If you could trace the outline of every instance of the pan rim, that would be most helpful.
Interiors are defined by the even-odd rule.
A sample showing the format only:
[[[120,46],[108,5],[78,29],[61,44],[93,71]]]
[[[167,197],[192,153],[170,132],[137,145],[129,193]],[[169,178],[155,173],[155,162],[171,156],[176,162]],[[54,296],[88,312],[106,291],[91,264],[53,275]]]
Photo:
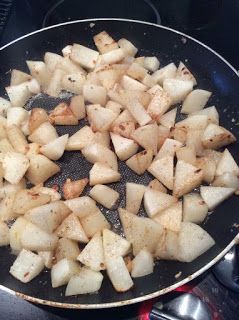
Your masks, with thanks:
[[[135,298],[130,299],[116,302],[105,303],[99,304],[77,304],[56,302],[56,301],[45,300],[31,296],[15,291],[4,286],[0,284],[0,289],[5,292],[22,298],[30,302],[46,305],[53,307],[72,309],[101,309],[124,306],[133,304],[145,301],[159,296],[167,293],[181,286],[194,279],[203,273],[207,270],[222,258],[233,246],[239,242],[239,232],[226,247],[214,258],[204,266],[192,274],[180,281],[170,286],[152,293]],[[1,51],[15,43],[21,40],[31,36],[38,33],[51,29],[59,27],[63,25],[75,24],[85,22],[93,23],[99,21],[118,21],[134,23],[148,25],[167,30],[189,39],[197,43],[201,46],[205,48],[210,51],[226,64],[237,76],[239,78],[238,71],[223,57],[217,52],[202,42],[182,32],[176,30],[172,28],[157,24],[144,21],[128,19],[118,18],[92,18],[90,19],[84,19],[65,22],[42,28],[29,33],[22,36],[2,46],[0,50]]]

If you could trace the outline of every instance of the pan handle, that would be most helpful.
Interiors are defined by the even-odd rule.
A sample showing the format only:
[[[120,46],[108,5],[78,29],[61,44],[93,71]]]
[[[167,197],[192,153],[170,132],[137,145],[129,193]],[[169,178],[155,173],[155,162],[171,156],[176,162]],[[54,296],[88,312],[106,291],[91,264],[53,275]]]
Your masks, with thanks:
[[[182,318],[179,318],[168,314],[159,309],[154,307],[151,312],[150,315],[150,320],[182,320]]]

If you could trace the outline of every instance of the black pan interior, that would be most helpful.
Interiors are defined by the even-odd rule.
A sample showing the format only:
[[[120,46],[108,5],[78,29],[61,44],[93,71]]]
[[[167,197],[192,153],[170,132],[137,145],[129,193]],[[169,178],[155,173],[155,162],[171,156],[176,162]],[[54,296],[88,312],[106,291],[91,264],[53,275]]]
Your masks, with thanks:
[[[105,29],[116,39],[124,37],[130,40],[140,49],[138,54],[150,56],[155,55],[159,58],[162,66],[172,62],[178,63],[182,60],[190,68],[197,78],[199,88],[211,90],[213,94],[208,105],[215,105],[220,113],[221,124],[232,131],[239,138],[239,115],[238,111],[239,93],[239,78],[232,69],[214,53],[198,43],[170,30],[152,25],[134,22],[101,20],[103,21],[94,21],[94,26],[88,21],[62,25],[39,32],[24,38],[14,43],[0,51],[0,93],[5,95],[4,88],[9,82],[9,70],[13,68],[28,71],[24,60],[41,60],[46,51],[61,53],[61,49],[66,45],[76,42],[94,48],[92,36]],[[238,208],[239,204],[239,197],[233,196],[216,209],[202,225],[209,232],[216,241],[216,245],[207,252],[191,263],[182,263],[171,261],[161,261],[157,263],[154,273],[148,276],[135,280],[135,287],[127,293],[116,293],[106,276],[99,294],[64,297],[64,287],[55,289],[51,288],[49,271],[45,271],[31,282],[27,284],[22,284],[11,276],[8,271],[15,258],[10,252],[8,248],[0,248],[0,284],[21,293],[34,297],[61,303],[91,305],[96,304],[115,303],[140,297],[168,287],[189,276],[203,267],[219,254],[231,241],[237,233],[237,229],[233,225],[239,222]],[[81,156],[80,152],[67,152],[58,162],[63,171],[48,181],[47,185],[51,186],[55,184],[61,185],[66,178],[76,179],[87,176],[91,165]],[[119,206],[124,206],[125,192],[124,186],[126,181],[132,181],[146,184],[153,178],[147,173],[140,177],[132,172],[124,163],[120,162],[119,167],[122,174],[122,183],[111,186],[120,192]],[[29,107],[34,107],[38,106],[50,109],[56,105],[60,100],[40,95],[30,102]],[[114,230],[120,232],[121,228],[116,210],[105,210],[101,209],[111,223]],[[67,132],[71,134],[77,131],[84,124],[83,120],[79,126],[69,127],[58,126],[57,131],[61,135]],[[238,142],[229,147],[237,162],[239,161]],[[65,95],[61,100],[68,101],[70,95]],[[177,280],[175,276],[179,271],[183,272]]]

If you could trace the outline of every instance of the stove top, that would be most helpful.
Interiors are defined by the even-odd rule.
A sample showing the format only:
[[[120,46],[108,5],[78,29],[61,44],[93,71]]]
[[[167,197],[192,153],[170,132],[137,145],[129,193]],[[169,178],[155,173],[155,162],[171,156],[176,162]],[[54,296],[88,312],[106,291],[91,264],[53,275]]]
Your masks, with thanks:
[[[154,23],[163,24],[184,32],[204,42],[224,56],[233,66],[239,69],[239,39],[235,33],[239,28],[239,0],[200,0],[196,1],[184,0],[177,1],[159,0],[124,0],[116,1],[112,6],[112,0],[87,0],[86,2],[77,0],[0,0],[0,45],[3,45],[20,36],[46,26],[72,20],[102,17],[114,17],[148,21]],[[190,283],[156,299],[137,304],[119,308],[98,310],[77,310],[57,309],[46,306],[34,305],[0,290],[0,305],[1,317],[10,320],[34,320],[43,319],[56,320],[85,318],[92,319],[111,319],[118,320],[129,319],[152,320],[156,319],[223,320],[236,320],[239,316],[239,249],[235,246],[218,265]]]

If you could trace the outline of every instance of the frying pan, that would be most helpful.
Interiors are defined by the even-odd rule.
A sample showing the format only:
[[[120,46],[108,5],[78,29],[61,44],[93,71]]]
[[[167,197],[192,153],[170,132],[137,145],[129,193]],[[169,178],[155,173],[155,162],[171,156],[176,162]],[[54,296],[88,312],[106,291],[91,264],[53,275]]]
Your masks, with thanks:
[[[126,38],[133,42],[139,49],[139,54],[147,56],[157,55],[162,66],[172,62],[184,61],[196,77],[199,88],[210,90],[214,93],[210,99],[210,105],[216,105],[220,115],[221,124],[231,130],[239,139],[239,127],[236,125],[239,121],[238,105],[239,101],[239,80],[236,70],[214,51],[196,40],[172,29],[144,22],[119,19],[94,19],[65,23],[40,30],[20,38],[3,47],[0,51],[0,93],[4,95],[4,88],[9,82],[9,69],[16,68],[27,72],[25,60],[42,59],[45,52],[50,51],[61,53],[61,49],[66,45],[76,42],[94,48],[92,36],[106,29],[115,39]],[[15,258],[7,247],[0,248],[0,282],[1,288],[34,302],[60,307],[73,308],[105,308],[130,304],[152,298],[170,291],[198,276],[218,261],[236,242],[238,230],[235,226],[239,223],[239,197],[233,196],[215,209],[201,226],[215,239],[216,243],[211,249],[190,263],[183,263],[172,261],[157,261],[153,274],[134,280],[135,285],[131,290],[125,293],[117,293],[106,276],[100,290],[97,294],[64,297],[64,287],[51,289],[50,275],[47,270],[27,284],[23,284],[11,276],[8,271]],[[76,179],[87,176],[91,165],[81,156],[80,152],[67,152],[58,162],[62,169],[61,173],[52,178],[47,183],[48,187],[54,184],[61,185],[66,178]],[[151,178],[149,173],[139,176],[132,172],[124,163],[120,162],[119,169],[122,174],[122,184],[111,184],[121,195],[119,205],[124,207],[125,191],[125,182],[130,181],[147,184]],[[60,99],[54,99],[41,94],[28,103],[28,108],[39,106],[51,109],[61,100],[68,101],[70,96],[66,94]],[[100,207],[115,231],[121,233],[121,227],[116,210],[105,210]],[[79,126],[69,127],[58,126],[57,130],[60,135],[67,133],[72,134],[85,124],[82,122]],[[239,161],[238,142],[229,147],[237,162]],[[179,272],[181,272],[180,278],[174,277]],[[140,214],[144,214],[142,208]]]

